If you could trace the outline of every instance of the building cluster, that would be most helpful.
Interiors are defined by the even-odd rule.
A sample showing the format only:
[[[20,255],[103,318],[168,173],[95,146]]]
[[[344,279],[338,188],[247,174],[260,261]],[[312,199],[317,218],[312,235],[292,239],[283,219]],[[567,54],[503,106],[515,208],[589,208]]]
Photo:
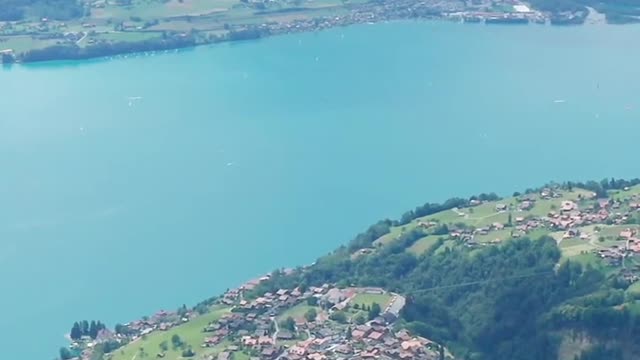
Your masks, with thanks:
[[[355,359],[437,359],[439,355],[439,346],[424,338],[412,336],[406,331],[395,332],[392,326],[405,302],[404,298],[396,294],[389,294],[391,300],[378,317],[360,325],[330,320],[333,312],[346,310],[353,299],[359,294],[388,294],[381,288],[340,288],[327,284],[317,287],[311,287],[302,292],[299,288],[293,289],[281,289],[250,300],[245,300],[243,295],[247,289],[252,289],[267,278],[263,278],[248,282],[239,288],[227,291],[220,302],[233,307],[233,311],[207,326],[204,330],[208,334],[202,346],[213,347],[223,343],[228,344],[216,355],[210,355],[209,359],[232,359],[235,352],[243,351],[252,355],[257,359],[306,360]],[[287,310],[304,302],[311,298],[316,298],[312,303],[317,304],[318,314],[312,319],[300,317],[294,319],[294,329],[282,329],[277,320]]]

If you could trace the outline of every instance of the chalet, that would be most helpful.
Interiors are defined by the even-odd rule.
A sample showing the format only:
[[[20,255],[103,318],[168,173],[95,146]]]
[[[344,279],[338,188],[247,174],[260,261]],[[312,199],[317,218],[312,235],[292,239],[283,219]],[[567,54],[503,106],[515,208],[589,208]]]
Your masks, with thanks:
[[[505,204],[496,204],[496,211],[506,211],[507,209],[507,205]]]
[[[406,351],[416,352],[423,347],[422,343],[416,339],[412,339],[412,340],[403,341],[401,344],[401,348]]]
[[[619,235],[620,238],[627,240],[633,237],[634,235],[634,231],[630,229],[626,229],[622,231],[621,231]]]
[[[271,360],[269,359],[274,359],[277,357],[279,352],[278,349],[277,349],[273,347],[270,347],[263,349],[261,353],[261,358]]]
[[[329,303],[332,304],[337,304],[346,299],[345,295],[343,293],[340,289],[334,288],[330,290],[329,290],[325,296],[324,295],[324,300]]]
[[[527,201],[520,202],[519,209],[525,211],[529,210],[533,208],[533,202],[527,200]]]
[[[218,337],[209,337],[204,339],[203,347],[212,347],[218,344],[222,339]]]
[[[364,332],[360,330],[353,330],[351,334],[352,338],[358,340],[363,339],[365,336],[365,332]]]
[[[376,341],[380,341],[383,338],[384,334],[380,332],[374,331],[367,336],[368,339]]]
[[[569,212],[575,210],[573,209],[577,209],[577,204],[572,201],[563,201],[561,204],[561,211],[565,212]]]
[[[280,340],[290,340],[294,338],[294,336],[290,331],[286,330],[280,330],[277,335],[277,339]]]
[[[334,351],[340,354],[347,355],[353,353],[353,348],[348,344],[344,344],[335,348]]]
[[[307,354],[307,349],[303,347],[299,346],[293,346],[288,350],[289,354],[298,356],[303,357]]]
[[[307,359],[312,360],[323,360],[327,358],[327,356],[323,354],[319,353],[312,353],[307,356]]]
[[[269,345],[274,345],[272,337],[266,336],[260,336],[258,339],[258,345],[262,346]]]
[[[253,338],[249,336],[246,336],[241,339],[242,344],[249,347],[253,347],[257,345],[258,344],[257,339]]]

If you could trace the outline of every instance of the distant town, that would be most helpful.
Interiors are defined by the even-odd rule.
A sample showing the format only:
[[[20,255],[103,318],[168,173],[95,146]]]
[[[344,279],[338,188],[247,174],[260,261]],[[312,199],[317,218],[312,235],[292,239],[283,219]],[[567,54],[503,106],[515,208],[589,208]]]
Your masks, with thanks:
[[[604,21],[594,9],[556,13],[540,11],[519,0],[484,1],[440,0],[414,0],[378,1],[350,0],[247,0],[237,1],[172,0],[164,1],[99,0],[83,3],[79,11],[83,16],[60,19],[52,17],[27,17],[11,20],[0,21],[0,62],[6,63],[101,57],[137,53],[151,55],[155,52],[217,42],[252,39],[273,35],[321,30],[334,27],[406,19],[443,19],[460,22],[496,24],[564,24],[583,23],[588,16],[596,21]]]

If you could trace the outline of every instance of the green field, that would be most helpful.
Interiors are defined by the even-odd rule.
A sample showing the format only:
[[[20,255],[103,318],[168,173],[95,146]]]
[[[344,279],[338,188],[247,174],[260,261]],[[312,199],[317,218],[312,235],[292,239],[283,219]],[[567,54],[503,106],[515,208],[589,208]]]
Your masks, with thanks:
[[[374,241],[374,245],[381,246],[388,244],[404,232],[413,230],[418,227],[420,223],[431,221],[446,224],[451,227],[460,224],[477,228],[490,226],[494,223],[506,224],[508,222],[509,212],[498,212],[495,207],[499,204],[508,205],[511,209],[512,220],[518,217],[544,217],[551,211],[559,209],[563,201],[576,201],[581,197],[585,198],[590,196],[591,192],[581,189],[575,189],[571,192],[564,192],[561,197],[549,199],[542,199],[535,194],[536,202],[532,209],[525,211],[517,210],[518,202],[514,196],[497,201],[484,203],[478,206],[459,209],[448,210],[416,219],[405,225],[391,228],[390,233],[385,235]],[[496,239],[505,240],[509,237],[505,229],[498,232],[491,232],[487,235],[479,236],[477,240],[481,242],[485,242]],[[548,234],[548,230],[542,230],[539,232],[528,236],[535,238]],[[413,245],[417,247],[409,251],[416,252],[426,245]]]
[[[629,286],[626,291],[629,293],[638,294],[640,295],[640,281],[638,281]]]
[[[451,239],[447,240],[434,252],[437,254],[439,254],[445,252],[447,248],[451,250],[452,249],[456,246],[456,241]]]
[[[598,270],[603,272],[604,274],[608,274],[616,270],[616,268],[607,266],[602,259],[595,254],[591,253],[581,254],[572,256],[570,260],[578,262],[585,266],[589,264],[594,268]]]
[[[474,240],[480,243],[485,243],[498,240],[502,242],[508,240],[512,238],[511,233],[512,229],[507,229],[492,231],[485,235],[478,235],[474,237]]]
[[[126,6],[110,4],[103,8],[92,9],[92,17],[96,19],[119,19],[127,21],[132,17],[139,17],[145,20],[157,18],[163,18],[185,16],[187,15],[194,16],[229,10],[233,5],[239,4],[239,1],[231,0],[184,0],[180,2],[176,0],[165,1],[151,0],[134,0],[130,6]]]
[[[293,319],[303,319],[306,312],[311,309],[315,309],[318,314],[321,311],[319,307],[307,305],[306,303],[302,303],[288,309],[282,313],[277,317],[277,321],[281,321],[291,316]]]
[[[12,49],[16,52],[22,52],[33,49],[40,49],[57,44],[55,40],[44,40],[36,39],[30,36],[24,35],[26,36],[0,36],[0,50],[8,49]]]
[[[617,200],[623,200],[631,198],[635,196],[636,197],[640,197],[640,185],[638,185],[631,187],[628,191],[620,190],[615,190],[609,191],[609,194],[612,199]]]
[[[600,226],[600,230],[598,233],[598,237],[602,236],[607,240],[617,240],[621,232],[627,229],[640,229],[640,225],[616,225],[612,226]]]
[[[229,312],[230,308],[218,308],[209,313],[167,331],[156,331],[148,335],[143,339],[139,339],[114,352],[110,360],[127,360],[149,358],[156,358],[156,354],[161,353],[160,344],[165,340],[169,345],[169,349],[163,359],[170,360],[177,360],[182,358],[182,349],[172,349],[171,343],[171,339],[174,334],[178,335],[186,345],[185,348],[190,346],[197,355],[205,353],[213,353],[223,350],[224,344],[216,348],[209,348],[205,350],[201,346],[207,334],[202,331],[209,323],[218,319],[223,315]]]
[[[420,239],[406,250],[416,255],[420,255],[422,254],[436,244],[439,238],[444,236],[433,235],[429,235]]]
[[[383,294],[370,294],[360,293],[355,296],[350,302],[351,306],[356,304],[361,305],[370,306],[374,303],[378,303],[383,311],[389,304],[393,295],[387,293]]]

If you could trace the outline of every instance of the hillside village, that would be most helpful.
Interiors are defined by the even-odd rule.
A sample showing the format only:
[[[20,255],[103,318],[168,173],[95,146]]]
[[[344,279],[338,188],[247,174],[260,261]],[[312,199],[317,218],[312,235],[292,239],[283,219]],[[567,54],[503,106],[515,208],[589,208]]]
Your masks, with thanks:
[[[157,359],[193,358],[201,360],[256,359],[304,360],[355,359],[432,359],[453,358],[447,351],[428,339],[412,335],[406,330],[397,329],[393,326],[406,302],[405,297],[377,288],[338,288],[328,284],[303,290],[299,288],[291,290],[281,289],[274,293],[267,293],[252,300],[246,300],[243,295],[271,276],[267,275],[262,278],[250,281],[238,288],[229,290],[212,305],[213,311],[222,315],[196,329],[190,325],[207,316],[199,314],[194,310],[179,312],[161,311],[150,317],[117,326],[115,331],[101,330],[96,339],[85,338],[72,343],[71,348],[77,355],[74,359],[90,360],[95,358],[95,351],[99,344],[114,344],[110,354],[104,358],[118,360],[151,357]],[[194,329],[202,340],[197,344],[177,344],[176,336],[169,337],[169,333],[185,334]],[[167,338],[154,349],[147,346],[162,337]],[[170,352],[167,344],[170,339],[174,348]]]
[[[620,270],[630,281],[636,281],[640,272],[640,255],[640,186],[636,186],[610,191],[607,198],[598,198],[594,192],[576,188],[568,190],[557,187],[548,187],[534,193],[522,194],[494,201],[485,201],[470,199],[467,207],[456,208],[416,219],[405,225],[393,227],[389,233],[376,240],[371,248],[360,249],[354,256],[362,256],[373,253],[378,249],[391,243],[411,232],[418,232],[423,236],[406,249],[418,256],[427,251],[441,251],[447,247],[462,246],[473,248],[498,245],[507,240],[527,236],[535,239],[546,234],[556,239],[563,253],[563,258],[570,258],[586,264],[606,266],[608,271]]]

